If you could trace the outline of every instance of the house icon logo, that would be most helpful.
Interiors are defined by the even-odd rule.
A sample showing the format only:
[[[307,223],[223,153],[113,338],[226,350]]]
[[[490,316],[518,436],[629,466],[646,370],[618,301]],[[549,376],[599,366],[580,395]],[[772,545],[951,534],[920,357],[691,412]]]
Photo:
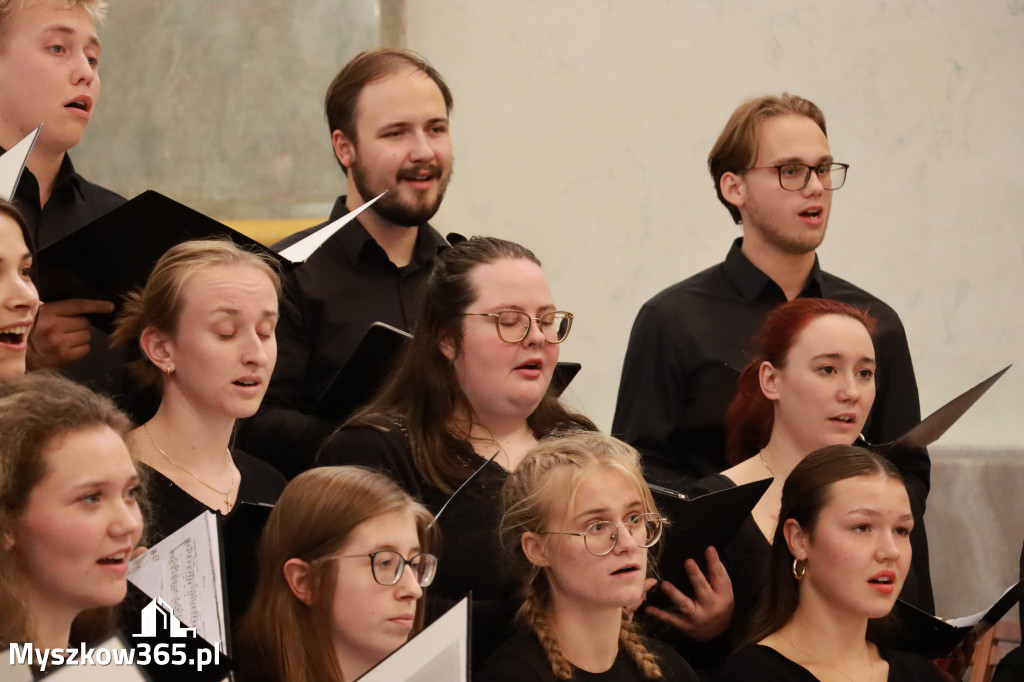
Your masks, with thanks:
[[[141,631],[133,637],[156,637],[158,633],[167,633],[171,638],[196,637],[196,629],[184,627],[180,621],[174,616],[172,607],[160,598],[155,598],[140,613]]]

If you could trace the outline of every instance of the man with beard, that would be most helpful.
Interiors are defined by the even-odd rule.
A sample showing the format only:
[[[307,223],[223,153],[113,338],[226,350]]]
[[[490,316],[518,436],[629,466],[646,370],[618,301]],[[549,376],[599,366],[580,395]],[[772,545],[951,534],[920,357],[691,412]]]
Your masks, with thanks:
[[[453,103],[451,92],[439,73],[417,54],[384,48],[359,54],[340,71],[327,90],[325,106],[335,156],[346,175],[347,194],[338,198],[327,222],[302,231],[275,245],[278,251],[312,233],[387,190],[387,194],[328,239],[306,262],[292,270],[285,279],[277,330],[278,354],[276,367],[261,410],[242,427],[243,448],[264,458],[291,477],[310,467],[319,446],[338,424],[314,414],[317,402],[371,324],[377,320],[406,331],[413,327],[419,292],[438,251],[448,244],[427,222],[440,206],[453,167],[448,115]]]
[[[825,235],[833,194],[845,182],[847,166],[834,161],[827,139],[824,115],[813,102],[785,93],[747,101],[733,113],[709,155],[708,164],[720,200],[743,230],[723,262],[672,286],[646,302],[635,320],[625,357],[612,433],[636,447],[643,455],[645,474],[650,480],[678,488],[728,467],[725,455],[724,415],[736,392],[739,372],[748,362],[751,339],[772,307],[796,297],[827,297],[862,307],[879,321],[874,340],[877,360],[876,399],[863,433],[870,443],[890,442],[920,422],[918,393],[904,328],[895,311],[874,296],[820,269],[815,252]],[[933,608],[922,519],[929,484],[930,460],[924,449],[898,460],[915,508],[914,565],[921,584],[917,595],[904,594],[904,598],[929,611]]]

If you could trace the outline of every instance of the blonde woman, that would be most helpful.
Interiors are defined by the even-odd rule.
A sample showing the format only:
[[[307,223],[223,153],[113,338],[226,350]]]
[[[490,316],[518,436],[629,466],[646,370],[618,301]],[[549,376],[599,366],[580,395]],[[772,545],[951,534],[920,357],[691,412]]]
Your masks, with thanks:
[[[240,502],[274,503],[286,482],[271,465],[230,448],[236,420],[254,414],[262,399],[276,360],[275,326],[277,321],[280,280],[274,267],[265,257],[243,250],[227,240],[187,241],[171,248],[157,262],[144,288],[130,297],[117,324],[113,342],[139,346],[144,356],[133,365],[138,377],[161,391],[161,401],[155,416],[127,436],[130,449],[153,474],[148,477],[153,513],[151,534],[154,543],[208,509],[229,517]]]
[[[540,441],[509,476],[503,491],[504,512],[500,533],[517,573],[523,577],[523,602],[517,617],[524,629],[500,647],[475,678],[483,682],[553,682],[557,680],[697,680],[694,670],[673,650],[641,636],[626,613],[643,599],[645,581],[650,571],[648,551],[660,538],[663,522],[640,471],[638,453],[629,446],[603,434],[584,432]]]
[[[382,474],[357,467],[323,467],[304,472],[290,482],[269,518],[260,543],[258,584],[253,602],[241,623],[238,639],[240,678],[246,682],[346,682],[359,678],[423,627],[424,591],[435,575],[436,559],[430,552],[436,544],[427,510]]]

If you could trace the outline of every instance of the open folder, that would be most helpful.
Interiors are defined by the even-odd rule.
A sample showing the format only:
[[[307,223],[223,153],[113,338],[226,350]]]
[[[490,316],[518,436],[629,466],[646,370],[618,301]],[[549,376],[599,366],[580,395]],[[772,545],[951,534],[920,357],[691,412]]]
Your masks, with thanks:
[[[658,563],[658,578],[670,582],[681,591],[691,594],[692,588],[684,564],[687,559],[695,560],[703,573],[707,572],[705,549],[710,546],[720,549],[729,542],[774,480],[767,478],[692,498],[681,493],[658,486],[650,486],[659,509],[668,520],[663,535]],[[672,607],[668,599],[658,588],[648,592],[651,605],[667,608]]]
[[[279,254],[263,246],[251,238],[193,209],[152,190],[147,190],[129,201],[43,249],[37,255],[37,284],[42,301],[56,301],[71,298],[87,298],[113,301],[119,311],[124,296],[144,285],[156,261],[170,248],[182,242],[195,239],[226,238],[245,249],[262,253],[277,261],[284,268],[303,261],[330,236],[365,210],[376,198],[317,231]],[[89,317],[95,326],[110,333],[116,313]]]
[[[892,632],[885,632],[880,642],[901,650],[914,652],[933,659],[948,656],[972,632],[980,636],[999,621],[1012,607],[1024,598],[1024,580],[1008,588],[987,610],[968,616],[945,620],[929,614],[898,599],[892,612]]]
[[[0,156],[0,198],[9,201],[13,200],[16,190],[30,154],[39,135],[42,124],[32,132]]]
[[[469,629],[469,596],[456,604],[443,615],[361,677],[360,682],[469,682],[469,650],[470,646]]]
[[[869,449],[890,459],[897,459],[901,453],[926,447],[935,442],[987,392],[1013,365],[1009,365],[942,406],[898,439],[887,444],[865,444]]]

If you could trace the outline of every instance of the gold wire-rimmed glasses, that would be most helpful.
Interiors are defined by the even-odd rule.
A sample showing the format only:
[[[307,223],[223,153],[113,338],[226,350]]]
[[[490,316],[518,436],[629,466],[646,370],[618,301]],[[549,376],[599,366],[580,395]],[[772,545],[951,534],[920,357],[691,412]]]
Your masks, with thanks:
[[[536,322],[544,337],[546,342],[553,344],[560,344],[566,339],[572,326],[573,314],[565,311],[554,311],[546,313],[538,317],[534,317],[523,311],[515,310],[502,310],[490,313],[463,313],[467,316],[483,316],[493,318],[499,338],[504,342],[512,344],[519,343],[525,339],[530,332],[532,324]]]
[[[586,549],[595,556],[604,556],[613,551],[619,539],[618,527],[624,527],[640,548],[650,548],[660,540],[665,520],[655,512],[630,514],[623,522],[618,524],[605,520],[596,520],[587,525],[583,532],[552,531],[539,531],[539,534],[558,534],[583,537]]]

